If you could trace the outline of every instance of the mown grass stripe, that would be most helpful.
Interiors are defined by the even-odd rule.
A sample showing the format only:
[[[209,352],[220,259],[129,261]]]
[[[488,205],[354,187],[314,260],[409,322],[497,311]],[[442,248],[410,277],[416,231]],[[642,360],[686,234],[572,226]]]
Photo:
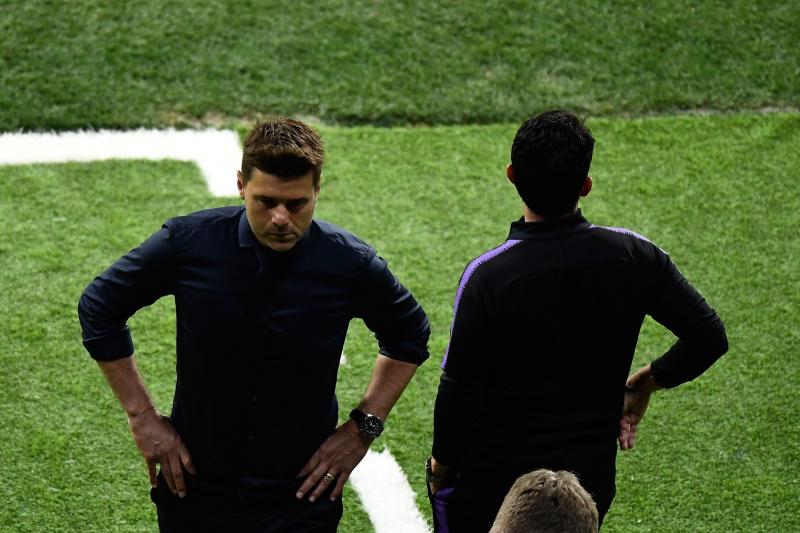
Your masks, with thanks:
[[[516,122],[545,108],[565,107],[599,115],[660,113],[700,109],[723,110],[798,107],[800,3],[792,0],[734,0],[726,2],[697,2],[689,0],[534,2],[524,0],[439,2],[344,0],[282,2],[267,8],[231,0],[108,2],[97,0],[55,3],[49,0],[4,3],[0,23],[3,40],[0,59],[0,130],[157,127],[200,123],[227,126],[232,117],[253,117],[271,113],[313,116],[330,123],[390,125]]]

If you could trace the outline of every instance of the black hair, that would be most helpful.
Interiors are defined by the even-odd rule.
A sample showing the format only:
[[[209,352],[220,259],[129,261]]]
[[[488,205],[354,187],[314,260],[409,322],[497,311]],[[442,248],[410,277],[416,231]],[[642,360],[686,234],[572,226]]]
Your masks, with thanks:
[[[547,218],[557,218],[569,213],[575,206],[591,164],[594,140],[583,119],[568,111],[556,110],[542,113],[527,120],[518,130],[512,145],[511,158],[517,191],[524,202],[533,212]]]

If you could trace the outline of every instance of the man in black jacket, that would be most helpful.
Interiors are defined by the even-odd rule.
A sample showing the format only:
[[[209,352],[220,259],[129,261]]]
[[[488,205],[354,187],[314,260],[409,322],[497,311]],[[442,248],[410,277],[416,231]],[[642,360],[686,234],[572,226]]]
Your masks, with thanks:
[[[428,475],[437,531],[487,532],[509,488],[520,475],[538,468],[574,471],[596,502],[601,523],[614,497],[616,445],[629,450],[634,444],[637,426],[655,389],[676,386],[700,375],[728,350],[723,322],[674,265],[667,254],[645,238],[629,230],[595,226],[583,217],[576,203],[593,188],[589,170],[595,141],[580,119],[565,111],[543,113],[523,123],[514,140],[507,175],[524,202],[524,218],[512,223],[508,241],[472,261],[462,275],[456,295],[450,343],[444,361],[434,417],[434,440]],[[676,334],[677,342],[663,355],[627,378],[644,315],[649,315]]]
[[[256,125],[245,140],[241,171],[237,180],[244,206],[211,209],[172,219],[137,248],[122,257],[85,289],[78,308],[85,346],[100,367],[127,414],[134,439],[146,461],[161,531],[335,531],[342,513],[341,495],[345,481],[383,428],[383,422],[417,368],[427,357],[428,319],[409,291],[399,283],[375,250],[345,230],[312,218],[319,192],[323,155],[323,141],[312,128],[295,120],[281,119]],[[156,408],[135,365],[133,343],[125,321],[138,310],[167,295],[174,295],[177,321],[177,379],[171,417],[163,416]],[[345,424],[337,426],[336,377],[350,319],[361,318],[376,335],[380,349],[366,393]]]

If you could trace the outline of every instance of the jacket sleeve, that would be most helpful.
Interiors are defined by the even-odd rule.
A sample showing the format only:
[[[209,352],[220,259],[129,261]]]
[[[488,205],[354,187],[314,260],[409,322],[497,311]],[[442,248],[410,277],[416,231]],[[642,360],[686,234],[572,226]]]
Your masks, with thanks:
[[[175,253],[169,230],[166,225],[138,247],[123,256],[88,285],[81,296],[78,307],[78,315],[82,330],[83,343],[92,358],[99,360],[113,360],[133,355],[134,348],[129,329],[126,322],[136,311],[151,304],[161,297],[172,292],[172,284]]]
[[[488,369],[485,360],[491,354],[488,328],[491,322],[485,299],[481,295],[481,285],[476,278],[465,279],[466,273],[459,284],[454,306],[450,341],[442,364],[443,372],[441,376],[434,411],[434,434],[432,455],[438,462],[453,467],[458,467],[467,448],[478,415],[481,411],[482,401],[487,384]]]
[[[671,388],[698,377],[729,349],[725,328],[719,316],[707,303],[701,294],[690,284],[664,252],[656,249],[656,282],[649,305],[648,312],[653,318],[673,332],[678,339],[669,350],[652,363],[653,376],[662,387]]]
[[[428,344],[430,333],[429,321],[424,311],[407,288],[402,285],[390,271],[385,260],[374,254],[368,260],[364,282],[360,285],[359,306],[359,315],[370,330],[374,332],[378,342],[380,353],[391,358],[420,365],[429,357]]]

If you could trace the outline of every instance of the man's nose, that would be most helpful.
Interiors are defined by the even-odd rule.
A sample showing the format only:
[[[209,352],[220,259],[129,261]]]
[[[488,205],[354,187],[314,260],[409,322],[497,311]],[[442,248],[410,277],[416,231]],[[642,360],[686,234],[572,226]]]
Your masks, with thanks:
[[[288,222],[288,212],[284,205],[277,205],[272,211],[272,223],[277,226],[285,226]]]

